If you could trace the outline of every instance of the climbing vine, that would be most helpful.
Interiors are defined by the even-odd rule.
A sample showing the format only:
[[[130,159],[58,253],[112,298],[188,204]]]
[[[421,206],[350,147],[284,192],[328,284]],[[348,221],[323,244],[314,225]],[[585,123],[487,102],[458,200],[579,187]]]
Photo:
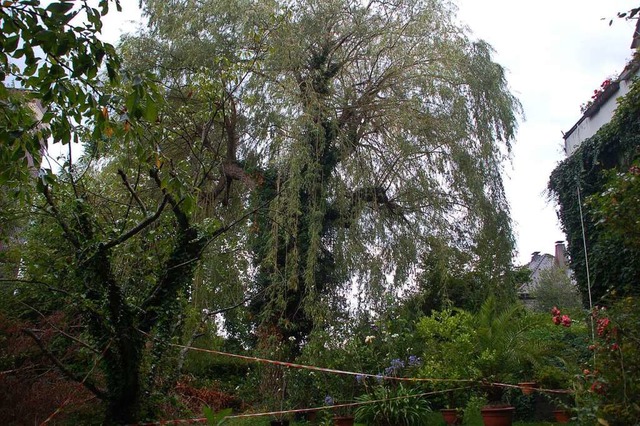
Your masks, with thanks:
[[[557,202],[559,214],[563,229],[567,236],[572,267],[584,297],[587,297],[587,278],[586,261],[588,260],[593,298],[598,299],[610,292],[621,294],[628,294],[637,291],[636,283],[640,277],[640,253],[636,247],[627,243],[621,235],[610,231],[604,224],[593,202],[585,202],[590,197],[599,196],[601,206],[607,188],[608,176],[607,171],[626,170],[637,156],[640,143],[640,84],[636,82],[632,86],[630,92],[622,99],[612,120],[601,128],[595,135],[584,142],[573,155],[561,162],[551,174],[548,188],[551,196]],[[579,199],[578,192],[582,203],[588,259],[585,257],[584,250]],[[610,198],[609,203],[616,201]]]

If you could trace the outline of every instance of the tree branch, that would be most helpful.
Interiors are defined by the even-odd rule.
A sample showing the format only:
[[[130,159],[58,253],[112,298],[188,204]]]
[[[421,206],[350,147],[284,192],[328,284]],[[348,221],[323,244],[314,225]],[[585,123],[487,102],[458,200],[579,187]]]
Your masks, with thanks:
[[[159,218],[167,203],[169,199],[166,193],[163,199],[154,215],[148,217],[127,232],[119,236],[119,237],[104,244],[104,249],[107,250],[116,246],[122,243],[131,238],[144,229]]]
[[[67,240],[71,242],[71,243],[76,249],[80,249],[80,243],[71,230],[67,225],[62,219],[60,212],[55,204],[50,191],[48,185],[42,185],[42,192],[48,205],[51,207],[51,212],[66,236]]]
[[[56,331],[71,340],[77,343],[95,353],[100,355],[100,351],[93,347],[87,343],[69,334],[57,327],[52,323],[48,320],[44,314],[34,307],[24,302],[19,302],[23,305],[37,313],[46,323]]]
[[[30,329],[25,329],[21,330],[33,339],[45,356],[51,360],[61,372],[64,376],[85,386],[90,391],[99,398],[103,400],[107,398],[106,392],[100,389],[86,378],[82,378],[77,376],[67,369],[58,358],[45,347],[41,339],[37,337],[35,333]]]
[[[34,284],[41,285],[45,287],[49,290],[57,292],[64,294],[68,296],[72,296],[71,293],[65,290],[50,286],[50,285],[44,282],[36,280],[13,279],[0,279],[0,283],[15,283],[30,284]]]
[[[157,168],[152,168],[150,171],[150,175],[154,180],[159,189],[160,188],[166,199],[172,207],[172,210],[176,218],[181,229],[185,230],[189,228],[189,220],[187,216],[184,212],[180,207],[179,204],[171,194],[164,188],[162,188],[162,185]]]
[[[122,169],[118,169],[117,173],[121,178],[124,184],[128,190],[131,194],[133,198],[137,203],[141,210],[145,216],[148,216],[147,210],[137,194],[131,186],[128,180],[126,175]]]

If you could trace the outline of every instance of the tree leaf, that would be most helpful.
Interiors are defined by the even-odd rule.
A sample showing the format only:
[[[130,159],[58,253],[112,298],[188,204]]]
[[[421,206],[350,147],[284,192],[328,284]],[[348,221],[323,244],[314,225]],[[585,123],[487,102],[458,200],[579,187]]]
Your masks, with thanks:
[[[73,3],[65,2],[54,2],[49,5],[46,9],[46,10],[51,12],[55,14],[64,14],[71,10],[73,7]]]

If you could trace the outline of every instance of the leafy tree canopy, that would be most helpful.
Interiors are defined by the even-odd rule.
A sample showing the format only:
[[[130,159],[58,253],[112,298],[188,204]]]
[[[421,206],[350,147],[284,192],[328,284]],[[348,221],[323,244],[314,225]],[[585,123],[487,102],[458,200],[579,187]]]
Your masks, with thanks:
[[[256,287],[269,293],[267,311],[290,322],[289,315],[304,305],[308,316],[322,320],[328,312],[322,305],[344,299],[345,291],[355,279],[365,300],[375,300],[388,289],[389,277],[400,287],[415,273],[419,253],[428,250],[427,236],[439,236],[463,249],[475,245],[489,275],[498,278],[508,273],[514,244],[500,172],[514,136],[519,105],[508,90],[503,69],[491,60],[491,48],[483,41],[472,41],[455,22],[452,7],[444,2],[405,0],[394,2],[319,1],[281,2],[170,2],[149,0],[143,3],[151,25],[148,31],[125,40],[122,49],[126,64],[134,69],[154,69],[177,106],[163,118],[172,124],[172,135],[163,142],[168,146],[178,140],[203,145],[218,156],[220,174],[211,174],[207,191],[211,199],[227,202],[229,196],[250,194],[261,202],[276,197],[254,220],[250,247],[258,272]]]

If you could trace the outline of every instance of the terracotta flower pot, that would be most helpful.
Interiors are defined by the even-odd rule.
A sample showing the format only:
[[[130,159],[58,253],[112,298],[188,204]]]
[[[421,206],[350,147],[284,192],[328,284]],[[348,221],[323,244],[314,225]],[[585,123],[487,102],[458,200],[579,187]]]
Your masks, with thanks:
[[[290,423],[289,420],[271,420],[270,422],[270,426],[289,426]]]
[[[315,422],[317,419],[317,412],[315,411],[311,411],[313,412],[307,412],[305,415],[306,420],[309,422]]]
[[[488,406],[481,409],[481,413],[483,420],[485,426],[511,426],[513,421],[513,414],[515,410],[515,407],[494,407]]]
[[[355,422],[355,418],[352,416],[344,416],[342,417],[335,417],[333,418],[334,422],[334,426],[353,426]]]
[[[459,414],[458,410],[456,409],[441,409],[440,411],[446,424],[450,426],[454,425],[458,425],[462,423],[462,418]]]
[[[535,390],[537,386],[536,382],[520,382],[519,385],[521,390],[524,395],[531,395]]]
[[[554,410],[553,413],[557,423],[569,423],[570,419],[570,415],[568,411],[563,409],[557,409],[559,410]]]

